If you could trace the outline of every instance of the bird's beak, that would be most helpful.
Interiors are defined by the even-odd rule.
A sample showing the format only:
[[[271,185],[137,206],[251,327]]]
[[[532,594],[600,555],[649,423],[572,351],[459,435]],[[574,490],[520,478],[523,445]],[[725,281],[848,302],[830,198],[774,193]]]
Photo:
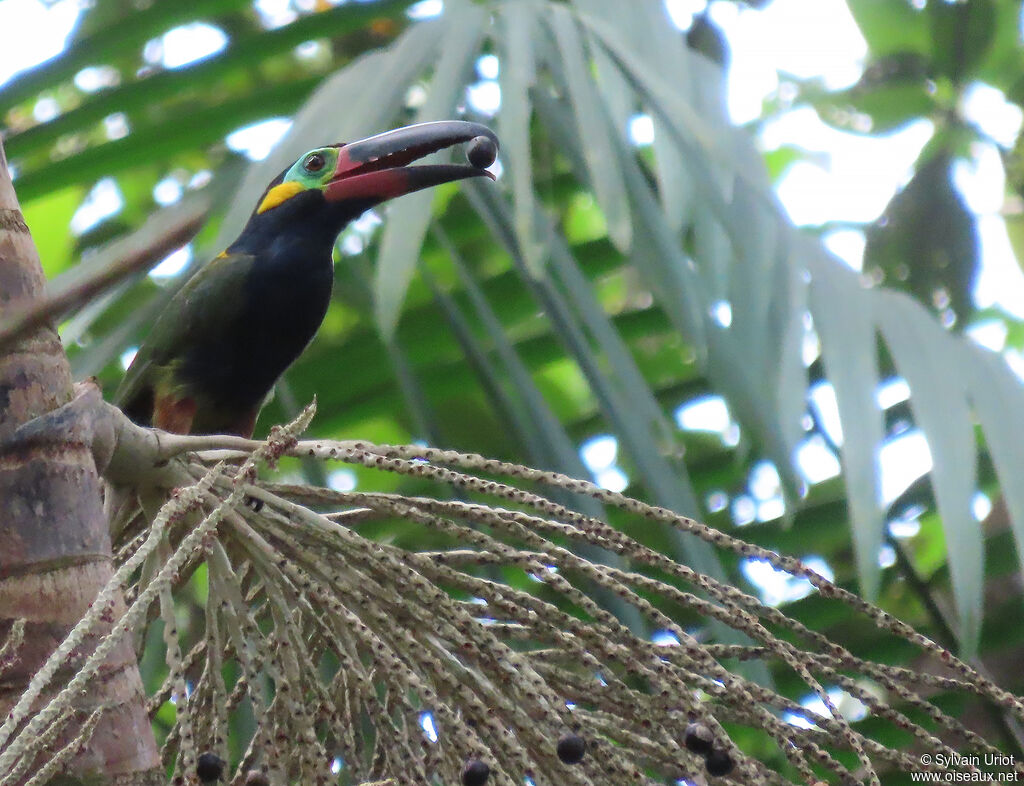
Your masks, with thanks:
[[[408,126],[341,146],[336,171],[323,191],[328,202],[355,199],[369,199],[381,201],[451,181],[480,176],[495,177],[485,169],[469,165],[435,165],[407,166],[412,162],[437,151],[483,136],[492,142],[496,152],[498,145],[497,137],[491,130],[480,124],[462,121],[438,121]]]

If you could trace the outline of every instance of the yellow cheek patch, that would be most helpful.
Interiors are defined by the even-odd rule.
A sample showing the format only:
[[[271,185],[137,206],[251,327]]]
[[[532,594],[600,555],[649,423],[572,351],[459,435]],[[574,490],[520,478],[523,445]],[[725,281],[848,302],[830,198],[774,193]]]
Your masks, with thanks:
[[[269,190],[257,209],[258,214],[277,206],[306,189],[303,185],[294,181],[290,181],[275,186]]]

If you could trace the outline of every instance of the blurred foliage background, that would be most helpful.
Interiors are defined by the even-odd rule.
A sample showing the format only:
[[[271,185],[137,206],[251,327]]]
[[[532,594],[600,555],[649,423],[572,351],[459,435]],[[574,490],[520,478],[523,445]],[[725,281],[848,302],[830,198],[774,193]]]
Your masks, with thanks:
[[[1024,103],[1019,0],[847,0],[869,50],[860,79],[841,91],[790,76],[750,128],[733,127],[724,104],[730,45],[708,13],[698,12],[687,30],[672,25],[661,2],[602,0],[292,2],[96,0],[85,9],[63,53],[0,86],[0,120],[20,199],[51,281],[104,260],[104,246],[114,240],[145,237],[147,217],[172,220],[178,202],[202,204],[209,221],[187,248],[64,317],[60,328],[77,378],[96,374],[111,391],[154,316],[188,274],[230,242],[269,179],[306,148],[421,120],[461,116],[491,124],[502,139],[498,182],[446,187],[363,218],[339,240],[333,304],[315,342],[285,376],[260,419],[258,435],[318,397],[315,435],[404,443],[419,440],[589,477],[813,563],[941,642],[980,656],[1001,685],[1020,693],[1020,557],[1024,534],[1024,395],[1004,356],[1024,348],[1021,323],[998,309],[978,310],[972,295],[980,264],[977,219],[955,187],[951,168],[991,139],[959,110],[964,93],[980,82]],[[832,225],[795,229],[772,191],[787,168],[815,154],[793,147],[763,153],[754,141],[761,125],[799,105],[812,107],[828,125],[867,136],[886,134],[925,118],[934,130],[905,186],[867,226],[864,270],[856,271],[827,252],[818,236]],[[709,550],[658,531],[633,531],[639,540],[783,605],[786,612],[870,658],[898,664],[907,655],[877,634],[833,617],[803,582],[774,578],[757,561],[722,563]],[[892,499],[884,499],[878,453],[913,428],[926,436],[933,467]],[[1024,172],[1019,148],[1002,145],[1009,238],[1018,245]],[[250,162],[235,131],[273,118],[286,132],[268,156]],[[293,463],[280,471],[344,488],[368,483],[367,474]],[[175,35],[214,36],[207,55],[178,64],[167,56]],[[965,331],[980,323],[998,323],[1005,335],[1002,355],[980,346]],[[650,119],[654,141],[638,142],[628,131],[637,115]],[[163,661],[157,654],[143,662],[146,679],[158,685]],[[819,402],[834,397],[840,428],[829,427]],[[764,0],[711,0],[757,14]],[[382,529],[379,536],[415,549],[406,532]],[[446,493],[388,476],[407,493]],[[194,602],[206,603],[200,571]],[[990,501],[979,523],[978,492]]]

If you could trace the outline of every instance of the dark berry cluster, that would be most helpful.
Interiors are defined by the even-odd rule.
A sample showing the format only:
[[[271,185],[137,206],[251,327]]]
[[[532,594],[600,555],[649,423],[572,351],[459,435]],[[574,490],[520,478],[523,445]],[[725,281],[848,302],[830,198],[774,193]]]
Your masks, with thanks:
[[[471,759],[466,764],[462,771],[461,780],[463,786],[484,786],[490,774],[490,768],[486,763],[478,759]]]
[[[690,723],[685,731],[684,743],[688,750],[704,757],[707,771],[710,775],[717,777],[729,774],[734,768],[735,764],[730,754],[726,751],[715,746],[714,736],[711,730],[703,724],[697,723]]]
[[[497,148],[494,142],[489,138],[485,136],[478,136],[471,140],[468,145],[466,151],[467,158],[472,165],[480,169],[485,169],[495,162],[497,152]]]
[[[225,766],[224,760],[214,753],[210,752],[204,752],[197,758],[196,774],[200,782],[204,784],[213,783],[221,779],[223,775]]]
[[[559,739],[556,750],[559,758],[564,764],[577,764],[583,759],[586,751],[586,743],[584,739],[576,734],[569,733],[564,735]]]

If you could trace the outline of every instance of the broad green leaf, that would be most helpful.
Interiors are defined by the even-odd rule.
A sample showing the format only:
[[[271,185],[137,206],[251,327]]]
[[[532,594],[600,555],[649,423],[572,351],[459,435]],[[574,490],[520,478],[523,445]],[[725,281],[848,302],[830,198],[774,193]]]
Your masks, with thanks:
[[[350,4],[324,12],[301,17],[291,24],[272,30],[251,33],[230,42],[223,52],[183,68],[163,71],[127,82],[122,85],[87,96],[82,104],[48,122],[33,126],[20,133],[11,134],[4,140],[10,160],[35,153],[64,135],[87,130],[92,125],[117,112],[132,114],[152,107],[161,101],[205,85],[212,94],[218,80],[260,65],[270,56],[291,51],[296,46],[311,39],[342,35],[360,29],[371,20],[390,15],[398,16],[413,0],[379,0],[372,5],[356,6]],[[261,85],[254,89],[260,91],[266,88]]]
[[[1024,475],[1024,441],[1019,436],[1024,433],[1024,392],[1020,379],[1013,374],[1003,359],[994,353],[965,342],[956,359],[964,364],[966,372],[963,376],[972,404],[982,428],[1000,483],[1000,489],[1008,510],[1015,541],[1018,561],[1024,571],[1024,486],[1019,481]],[[986,574],[991,574],[991,563],[986,559]]]
[[[502,103],[498,121],[498,129],[508,176],[511,181],[515,213],[515,228],[526,265],[533,275],[541,275],[545,261],[546,250],[537,238],[533,220],[536,203],[533,184],[530,122],[532,111],[528,93],[536,78],[531,33],[537,24],[535,4],[526,0],[502,3],[499,10],[502,35],[499,42],[503,45],[500,78]]]
[[[704,357],[706,302],[703,286],[693,264],[682,251],[666,222],[649,186],[629,153],[619,147],[619,154],[636,226],[630,257],[645,278],[651,293],[686,339],[692,343],[700,359]],[[572,151],[573,133],[567,110],[543,91],[536,91],[534,95],[535,106],[545,124],[561,146]]]
[[[664,119],[680,147],[687,151],[698,151],[715,162],[728,166],[731,162],[727,152],[719,144],[715,128],[704,121],[674,86],[669,76],[660,74],[648,67],[644,59],[632,44],[616,27],[605,20],[581,13],[579,21],[592,31],[633,84],[642,99],[656,116]]]
[[[587,31],[587,42],[596,76],[596,84],[609,114],[620,144],[627,140],[630,122],[639,108],[635,93],[629,82],[623,76],[617,65],[603,48],[597,44],[591,32]]]
[[[610,21],[621,23],[641,52],[649,60],[651,68],[677,74],[680,91],[687,92],[690,77],[687,57],[680,40],[659,4],[646,2],[636,4],[635,12],[623,20],[619,4],[605,0],[587,0],[577,3],[578,7]],[[668,133],[658,127],[661,123],[652,119],[655,125],[654,151],[659,194],[669,226],[676,232],[682,230],[692,193],[692,180],[685,166],[684,157]],[[618,65],[604,48],[597,43],[593,31],[587,30],[587,38],[598,76],[598,85],[620,136],[620,144],[633,144],[627,135],[631,120],[640,107],[636,93]]]
[[[930,115],[938,105],[934,87],[929,84],[929,59],[918,52],[898,51],[874,57],[866,66],[859,80],[846,90],[832,91],[816,84],[804,85],[801,92],[804,99],[815,108],[824,121],[854,133],[884,133],[900,127],[923,115]],[[870,117],[870,128],[865,127],[863,115]]]
[[[654,121],[655,135],[653,145],[658,182],[658,192],[665,216],[671,230],[675,233],[681,232],[687,224],[693,222],[692,211],[697,200],[692,177],[683,154],[673,143],[669,133],[662,121]]]
[[[863,597],[870,599],[878,597],[880,576],[878,556],[883,540],[884,521],[881,504],[881,484],[878,457],[884,434],[882,414],[875,397],[878,381],[876,335],[871,316],[871,292],[863,290],[856,273],[819,251],[808,255],[809,303],[815,330],[819,338],[828,381],[834,387],[842,429],[841,459],[847,494],[857,569]]]
[[[131,339],[142,331],[143,327],[151,325],[170,298],[170,293],[161,293],[160,297],[151,298],[145,305],[136,309],[112,330],[85,346],[81,352],[77,352],[70,357],[70,363],[73,376],[77,379],[97,375],[129,346]]]
[[[585,468],[575,447],[565,431],[563,426],[537,388],[528,368],[511,342],[507,338],[504,327],[491,302],[457,253],[453,253],[450,258],[461,285],[474,311],[482,323],[497,356],[512,382],[513,397],[503,397],[516,415],[516,422],[524,424],[523,436],[531,436],[538,456],[544,459],[548,466],[559,467],[564,471],[573,470],[586,474]],[[597,514],[600,509],[591,498],[586,503],[588,511]],[[498,382],[497,376],[492,373],[490,377],[492,386]]]
[[[808,287],[803,275],[795,239],[791,239],[789,249],[779,252],[790,255],[776,267],[776,291],[782,293],[777,298],[779,306],[773,313],[773,318],[780,324],[776,332],[780,340],[775,369],[768,370],[775,380],[776,409],[781,439],[789,461],[784,466],[791,469],[795,462],[797,448],[804,435],[803,419],[807,411],[807,397],[808,377],[803,357],[803,346],[806,333],[805,322],[807,314]],[[784,478],[789,477],[790,484],[799,492],[804,490],[795,475],[783,470],[780,474]],[[787,514],[791,513],[791,506],[787,504]]]
[[[997,0],[996,7],[995,33],[984,60],[975,71],[974,78],[992,85],[1006,92],[1021,73],[1020,65],[1021,55],[1019,29],[1020,5],[1014,0]]]
[[[716,218],[714,208],[707,202],[701,201],[693,206],[691,232],[691,251],[708,294],[709,306],[714,303],[728,303],[734,256],[732,244],[726,230]]]
[[[675,240],[642,176],[636,168],[627,165],[625,174],[638,228],[630,258],[645,277],[653,295],[682,335],[693,345],[699,361],[707,357],[707,310],[710,300],[693,262],[681,250]]]
[[[71,187],[47,193],[34,200],[23,200],[22,209],[25,221],[31,231],[45,273],[49,279],[64,271],[72,263],[73,240],[69,227],[70,221],[79,206],[85,191],[80,187]]]
[[[952,157],[941,152],[920,165],[910,182],[889,202],[881,219],[867,230],[863,264],[868,271],[880,270],[887,287],[908,292],[933,313],[951,309],[959,325],[966,324],[974,311],[973,292],[980,264],[980,246],[975,217],[953,184]]]
[[[247,0],[196,0],[190,3],[156,3],[145,10],[130,14],[111,25],[75,43],[59,55],[20,75],[0,90],[0,115],[16,103],[26,100],[36,93],[70,79],[82,68],[106,62],[115,55],[139,50],[148,39],[162,34],[175,25],[193,21],[198,17],[218,15],[248,4]]]
[[[664,5],[658,2],[648,2],[639,6],[639,24],[634,26],[634,44],[642,54],[646,55],[651,70],[675,75],[678,92],[688,101],[692,101],[704,88],[704,71],[698,58],[692,58],[676,28],[667,17]],[[686,151],[679,148],[662,118],[656,115],[652,119],[655,135],[653,144],[659,196],[667,222],[672,231],[678,233],[691,220],[690,211],[694,209],[694,176],[687,160]]]
[[[562,341],[587,378],[606,417],[639,470],[640,481],[649,488],[660,505],[683,511],[700,509],[684,471],[670,467],[662,455],[662,449],[647,423],[635,411],[636,402],[627,399],[612,383],[615,371],[605,372],[587,337],[564,297],[550,278],[534,279],[521,270],[527,283],[545,308],[545,312],[555,328],[555,335]],[[491,194],[477,187],[469,191],[474,203],[492,226],[503,226],[502,236],[513,242],[508,248],[516,259],[511,218],[503,204]],[[676,541],[692,566],[710,575],[723,576],[717,557],[708,544],[690,538]],[[552,263],[558,262],[560,274],[566,274],[571,263],[565,256],[566,250],[557,244],[552,247]],[[627,375],[627,357],[619,353],[616,346],[612,351]],[[600,321],[592,309],[588,309],[593,328]],[[575,291],[581,305],[586,295],[578,286]],[[599,332],[607,340],[612,341],[603,327]],[[576,285],[582,283],[569,272],[569,276]],[[646,408],[648,413],[657,405],[649,404]]]
[[[519,428],[518,436],[526,440],[539,466],[549,466],[577,477],[587,477],[587,470],[563,425],[550,409],[515,349],[505,336],[505,332],[488,301],[450,242],[445,242],[451,261],[476,313],[483,323],[496,353],[512,382],[514,397],[505,395],[493,367],[469,330],[465,319],[451,297],[443,296],[446,314],[474,362],[501,410],[508,413]],[[600,601],[623,622],[640,635],[647,635],[648,624],[636,608],[610,593],[600,592]],[[586,544],[578,544],[574,550],[582,556],[600,563],[620,568],[625,567],[625,562],[617,554]],[[585,514],[597,517],[605,515],[601,507],[593,498],[574,496],[573,503]]]
[[[375,318],[379,329],[386,338],[392,336],[399,319],[402,305],[430,220],[433,189],[406,196],[389,207],[389,218],[382,237],[374,284],[375,302]],[[436,65],[427,100],[417,114],[417,122],[445,119],[453,112],[462,92],[466,77],[471,71],[488,18],[484,9],[467,2],[449,2],[444,18],[445,34],[440,44],[440,57]]]
[[[748,216],[765,215],[767,224],[783,222],[762,164],[747,139],[742,139],[732,128],[724,127],[715,137],[707,122],[697,117],[693,108],[668,86],[662,72],[644,67],[644,57],[622,31],[597,16],[582,16],[587,26],[593,30],[645,98],[655,116],[663,118],[677,143],[691,153],[694,177],[698,178],[710,215],[701,223],[706,228],[719,221],[731,244],[749,235]],[[746,427],[752,427],[794,489],[797,484],[791,472],[791,459],[784,431],[791,434],[791,425],[781,426],[771,396],[766,397],[762,389],[762,376],[751,371],[742,341],[715,326],[709,325],[707,339],[709,374],[721,386]],[[688,285],[679,293],[691,298],[700,290],[697,312],[702,323],[715,301],[708,297],[706,282],[703,288]],[[718,270],[722,277],[730,259],[720,246],[698,261]],[[767,364],[777,351],[782,339],[764,334],[763,330],[744,333],[758,336],[771,351],[754,355]],[[753,313],[765,315],[769,298],[762,295],[756,281],[745,292],[759,304]],[[629,163],[624,164],[633,197],[643,199],[645,188],[629,174]],[[758,265],[758,277],[769,275],[776,254],[760,252],[760,258],[770,262]],[[677,276],[687,269],[685,265],[658,263],[660,267]],[[737,194],[742,194],[747,213],[736,211]],[[721,121],[719,112],[711,112],[708,122]],[[669,236],[667,246],[678,247]],[[665,292],[664,284],[655,291]],[[763,328],[772,327],[762,320]],[[659,237],[664,230],[658,226]]]
[[[954,3],[944,2],[929,3],[926,9],[932,41],[932,63],[939,74],[950,77],[955,83],[962,83],[970,79],[976,67],[986,56],[995,35],[996,13],[993,0],[960,0]]]
[[[727,299],[731,306],[730,334],[734,336],[740,352],[746,355],[746,366],[765,376],[774,376],[778,369],[777,354],[782,342],[782,324],[773,316],[792,313],[792,306],[787,291],[778,289],[780,265],[797,262],[782,253],[792,232],[780,219],[778,213],[770,209],[746,188],[737,187],[728,206],[731,221],[728,227],[730,243],[724,250],[725,257],[717,263],[727,271],[730,281]]]
[[[568,9],[558,5],[548,5],[549,21],[557,43],[565,78],[565,85],[575,117],[578,142],[587,166],[587,172],[597,200],[605,215],[610,237],[620,250],[625,251],[630,247],[632,234],[628,202],[616,151],[615,137],[611,132],[606,112],[594,87],[591,70],[577,23]]]
[[[413,435],[417,439],[422,439],[433,445],[443,444],[441,433],[437,427],[437,417],[424,392],[423,387],[406,353],[392,335],[384,343],[389,360],[406,405],[405,414],[409,415]]]
[[[607,377],[610,384],[617,389],[622,401],[630,402],[629,406],[635,409],[649,431],[656,451],[662,455],[677,455],[679,448],[675,443],[674,429],[659,406],[622,338],[615,329],[595,296],[593,286],[582,273],[578,262],[563,239],[557,236],[552,228],[548,226],[554,277],[565,291],[565,296],[580,322],[599,348],[607,364]]]
[[[87,341],[88,332],[93,326],[109,308],[126,294],[136,281],[130,279],[117,285],[86,303],[58,327],[60,337],[65,346],[73,346]]]
[[[511,440],[521,445],[530,459],[532,466],[551,467],[560,466],[548,452],[542,432],[535,427],[535,420],[519,401],[505,391],[502,378],[487,352],[476,338],[465,316],[456,301],[425,274],[440,309],[465,355],[467,364],[471,367],[501,421],[507,425],[506,429]],[[458,251],[446,240],[445,244],[458,270],[460,279],[465,281],[469,274],[458,257]],[[508,344],[498,323],[502,342]],[[479,295],[479,290],[474,287],[474,294]],[[491,312],[491,319],[498,322]],[[507,350],[514,352],[509,344]]]
[[[50,297],[71,291],[89,279],[101,274],[126,258],[151,256],[150,267],[161,261],[162,256],[156,256],[170,241],[161,239],[166,237],[179,240],[181,245],[189,242],[196,231],[195,227],[203,220],[210,208],[210,202],[208,193],[200,192],[189,196],[177,204],[153,213],[144,225],[133,232],[93,252],[83,261],[48,281],[47,292]],[[176,247],[172,244],[163,254],[169,253]]]
[[[722,223],[731,237],[737,237],[748,231],[741,225],[737,225],[728,207],[732,192],[737,188],[746,187],[752,190],[755,199],[772,208],[779,220],[784,220],[778,209],[762,162],[756,159],[756,152],[748,140],[744,140],[735,129],[727,126],[716,128],[700,117],[692,106],[688,105],[662,76],[658,70],[645,67],[639,54],[616,28],[597,18],[582,17],[588,27],[592,29],[633,83],[655,117],[663,119],[672,137],[686,155],[695,183],[715,218]],[[710,118],[713,124],[717,114],[711,113]]]
[[[127,137],[89,148],[80,153],[67,157],[57,165],[29,172],[17,178],[16,187],[21,199],[30,200],[49,191],[75,184],[83,184],[155,161],[164,161],[176,155],[220,141],[226,134],[247,123],[279,114],[292,114],[320,81],[316,76],[270,87],[257,95],[248,95],[226,101],[219,106],[200,109],[189,116],[188,122],[175,125],[172,133],[164,122],[138,127]],[[255,196],[261,193],[269,177],[257,192],[249,195],[248,213],[252,210]]]
[[[928,52],[929,46],[928,20],[923,12],[913,7],[911,3],[900,0],[848,0],[848,7],[867,42],[870,52],[877,56],[902,51],[916,51],[924,54]]]
[[[1005,225],[1008,238],[1016,260],[1018,265],[1021,265],[1024,258],[1024,216],[1018,215],[1008,215],[1005,219]]]
[[[305,151],[326,142],[350,141],[385,130],[405,101],[405,87],[425,69],[439,42],[443,29],[439,20],[432,20],[412,27],[387,49],[365,55],[324,81],[296,113],[291,128],[266,159],[251,165],[225,217],[218,238],[218,245],[224,247],[237,235],[255,206],[254,201],[272,178],[292,163]],[[346,107],[346,111],[340,112],[338,107]]]
[[[781,337],[773,344],[770,337],[761,336],[764,355],[752,362],[748,352],[723,324],[710,318],[717,302],[709,295],[692,261],[682,254],[654,202],[648,186],[632,161],[624,160],[624,166],[631,195],[634,199],[635,219],[647,230],[636,235],[635,251],[644,251],[647,240],[657,243],[646,253],[635,253],[633,258],[652,282],[658,282],[651,289],[670,317],[685,320],[681,330],[693,343],[712,380],[716,383],[744,427],[752,431],[775,462],[789,487],[795,489],[797,484],[792,474],[790,453],[784,434],[790,426],[779,422],[772,395],[765,395],[764,375],[753,370],[763,363],[767,368],[771,362],[765,356],[774,357],[782,343]]]
[[[921,305],[899,293],[880,290],[873,293],[872,312],[898,371],[907,380],[911,393],[911,405],[915,419],[926,435],[932,458],[932,484],[945,536],[954,594],[959,615],[959,643],[963,653],[974,654],[977,650],[983,607],[983,554],[981,529],[972,514],[971,504],[977,484],[976,447],[963,376],[950,373],[949,358],[955,355],[954,339],[940,327]]]
[[[385,49],[369,54],[376,62],[365,66],[342,86],[336,86],[334,95],[329,91],[318,92],[318,101],[299,117],[289,135],[311,137],[316,130],[322,135],[327,128],[340,141],[349,141],[388,130],[396,123],[395,117],[406,107],[407,88],[430,67],[444,38],[447,26],[442,18],[416,24]],[[338,78],[347,72],[347,68],[337,73]]]
[[[639,381],[628,355],[619,351],[618,343],[602,325],[596,307],[588,307],[583,319],[589,329],[597,329],[612,351],[606,372],[571,307],[551,277],[531,282],[555,328],[555,333],[581,368],[597,397],[602,410],[618,439],[636,467],[639,482],[647,487],[656,504],[698,517],[700,508],[684,467],[671,464],[665,456],[650,422],[644,422],[644,415],[657,407],[645,385]],[[673,531],[670,535],[675,558],[684,560],[697,571],[722,580],[725,575],[714,549],[706,542]],[[568,271],[576,263],[564,257],[564,250],[557,247],[552,252],[552,264],[559,266],[560,279],[580,283]],[[574,290],[576,308],[586,306],[587,294],[577,286]],[[641,387],[639,391],[627,382],[620,387],[616,382],[623,382],[617,375],[621,370]],[[641,402],[627,397],[627,391],[643,396]],[[641,405],[641,412],[636,411],[637,404]]]

